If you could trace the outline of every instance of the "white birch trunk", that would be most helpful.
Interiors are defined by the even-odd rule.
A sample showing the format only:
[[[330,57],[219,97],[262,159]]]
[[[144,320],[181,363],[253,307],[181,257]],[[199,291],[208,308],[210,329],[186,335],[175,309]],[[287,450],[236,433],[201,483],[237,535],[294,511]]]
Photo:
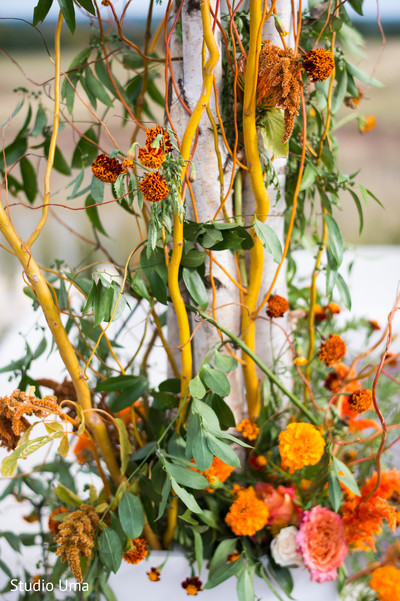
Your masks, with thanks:
[[[175,34],[172,39],[171,53],[174,57],[179,56],[182,60],[173,62],[175,77],[182,97],[189,108],[193,110],[201,93],[203,83],[202,75],[203,32],[199,3],[193,0],[188,0],[184,5],[182,11],[182,45]],[[193,161],[196,172],[196,180],[192,185],[195,198],[199,222],[212,220],[220,205],[220,181],[217,158],[214,147],[214,138],[209,118],[205,112],[200,122],[198,139]],[[240,321],[239,292],[237,288],[217,265],[213,262],[212,273],[216,289],[215,302],[215,314],[217,320],[236,335],[240,334]],[[203,323],[197,330],[192,342],[194,373],[199,369],[208,351],[220,342],[220,337],[216,329],[208,323]],[[237,420],[241,420],[243,403],[242,381],[240,370],[236,369],[230,376],[231,392],[227,400]],[[171,120],[181,140],[189,117],[176,95],[175,91],[171,87],[172,93],[170,108]],[[224,192],[228,189],[232,172],[232,162],[229,158],[221,138],[219,138],[219,146],[224,174]],[[236,271],[234,257],[230,251],[215,251],[215,259],[236,279]],[[169,315],[169,342],[171,346],[178,346],[176,329],[170,310]],[[213,296],[210,280],[210,261],[206,261],[206,285],[208,289],[209,302],[208,311],[212,308]],[[222,89],[222,68],[220,59],[214,72],[218,91]],[[194,212],[189,194],[186,195],[187,218],[194,221]],[[215,95],[211,95],[210,106],[215,122],[218,123],[215,108]],[[232,197],[226,202],[227,214],[232,215]],[[220,37],[216,28],[215,37],[222,52]],[[198,324],[192,319],[192,330]],[[216,9],[216,2],[212,1],[212,9]]]

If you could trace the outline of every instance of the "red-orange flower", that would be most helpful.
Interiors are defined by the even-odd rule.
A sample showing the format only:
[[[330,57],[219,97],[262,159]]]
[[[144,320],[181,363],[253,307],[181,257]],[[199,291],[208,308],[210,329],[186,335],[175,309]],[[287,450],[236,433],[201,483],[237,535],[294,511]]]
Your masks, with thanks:
[[[154,127],[146,130],[146,138],[145,145],[148,150],[153,149],[152,144],[158,136],[163,135],[163,140],[161,139],[159,148],[162,152],[167,153],[171,152],[173,148],[169,138],[169,134],[165,129],[158,125]]]
[[[61,522],[54,520],[54,517],[60,514],[62,514],[69,513],[68,509],[62,506],[55,509],[50,513],[48,521],[48,527],[50,531],[55,536],[58,532]]]
[[[235,535],[240,536],[253,536],[256,532],[264,527],[268,519],[269,512],[264,502],[257,498],[253,486],[246,489],[242,489],[237,492],[237,498],[231,506],[228,513],[225,518],[225,521],[232,530]]]
[[[276,318],[283,317],[286,312],[287,312],[289,308],[289,304],[288,300],[283,297],[278,295],[270,296],[267,306],[267,315],[272,318]]]
[[[165,154],[157,149],[155,148],[146,149],[140,148],[138,153],[138,157],[141,164],[145,167],[153,169],[159,169],[165,160]]]
[[[151,202],[159,202],[168,196],[169,190],[166,182],[160,174],[151,172],[146,175],[143,180],[139,183],[139,187],[143,195],[145,200]]]
[[[83,464],[86,462],[91,455],[92,451],[92,447],[88,437],[84,432],[78,438],[74,446],[73,451],[74,454],[78,463]]]
[[[146,539],[140,537],[132,540],[131,541],[132,548],[126,552],[122,555],[123,559],[129,563],[136,564],[142,561],[148,554],[147,543]]]
[[[361,388],[361,390],[354,392],[348,400],[349,407],[351,411],[355,413],[360,414],[364,412],[370,408],[372,403],[373,398],[372,396],[372,392],[368,389]]]
[[[370,583],[370,587],[377,593],[379,601],[394,601],[400,598],[400,570],[392,565],[388,565],[375,569],[372,573]]]
[[[375,495],[363,503],[359,497],[355,497],[346,501],[342,507],[342,518],[349,546],[356,550],[369,550],[370,548],[375,552],[375,535],[379,534],[385,519],[394,533],[396,526],[396,512],[394,508],[388,504],[387,500]]]
[[[202,590],[202,581],[197,577],[187,577],[181,584],[182,588],[186,589],[185,590],[188,595],[192,595],[194,596],[198,594],[198,592]]]
[[[334,57],[331,51],[321,48],[315,50],[311,50],[303,56],[303,67],[307,74],[313,82],[324,81],[332,74],[335,66]]]
[[[124,168],[121,164],[117,159],[108,157],[104,154],[100,154],[96,159],[91,166],[92,171],[95,177],[100,180],[107,183],[113,183],[116,181],[120,174],[124,172]]]
[[[395,495],[400,497],[400,470],[394,469],[390,470],[382,470],[379,486],[373,495],[373,497],[377,496],[385,499],[389,499]],[[374,472],[372,476],[368,479],[362,488],[361,491],[363,497],[367,496],[375,487],[378,476],[377,472]]]
[[[161,572],[159,568],[155,567],[153,567],[149,570],[151,571],[146,572],[147,575],[150,581],[155,582],[160,581]]]
[[[345,355],[347,350],[346,345],[340,336],[335,334],[330,334],[328,341],[322,343],[319,351],[318,356],[322,362],[326,364],[327,366],[331,366],[336,363],[342,360]]]
[[[256,440],[260,431],[259,427],[252,421],[245,417],[236,427],[237,430],[242,433],[243,438],[245,438],[251,441]]]
[[[211,486],[205,489],[212,493],[222,483],[226,481],[232,473],[234,471],[234,467],[227,464],[217,457],[216,456],[213,458],[212,465],[207,470],[201,471],[196,468],[190,468],[205,476]]]

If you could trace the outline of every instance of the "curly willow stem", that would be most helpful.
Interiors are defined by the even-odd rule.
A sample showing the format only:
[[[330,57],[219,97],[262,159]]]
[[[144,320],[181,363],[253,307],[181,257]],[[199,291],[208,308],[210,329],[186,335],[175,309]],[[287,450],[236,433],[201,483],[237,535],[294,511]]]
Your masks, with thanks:
[[[174,214],[173,233],[173,245],[171,257],[168,269],[168,284],[177,319],[181,346],[181,404],[183,403],[188,391],[189,382],[192,375],[192,354],[190,341],[190,327],[184,301],[180,292],[178,283],[179,275],[179,270],[183,249],[183,223],[179,210]],[[212,29],[209,0],[200,0],[200,7],[202,20],[204,41],[209,52],[209,57],[203,69],[203,86],[201,94],[190,118],[183,136],[181,146],[181,155],[185,162],[181,177],[181,185],[184,182],[193,139],[203,113],[209,102],[213,85],[213,72],[219,58],[219,54]],[[185,419],[187,411],[187,404],[180,415],[177,425],[177,430]],[[183,197],[179,200],[183,204]]]
[[[246,63],[244,86],[243,117],[243,125],[244,143],[249,175],[252,189],[255,199],[255,217],[264,222],[267,217],[269,209],[269,197],[264,182],[264,178],[258,149],[256,119],[256,89],[258,74],[259,55],[261,50],[262,26],[266,11],[266,2],[262,12],[259,0],[250,0],[250,29],[249,50]],[[252,234],[254,245],[251,251],[251,258],[248,291],[243,300],[247,308],[242,310],[242,325],[243,339],[246,345],[254,352],[255,348],[255,320],[252,315],[256,308],[262,281],[264,262],[264,252],[262,243],[252,228]],[[258,415],[260,407],[260,396],[258,380],[255,363],[247,357],[247,362],[243,369],[249,418],[253,418]]]

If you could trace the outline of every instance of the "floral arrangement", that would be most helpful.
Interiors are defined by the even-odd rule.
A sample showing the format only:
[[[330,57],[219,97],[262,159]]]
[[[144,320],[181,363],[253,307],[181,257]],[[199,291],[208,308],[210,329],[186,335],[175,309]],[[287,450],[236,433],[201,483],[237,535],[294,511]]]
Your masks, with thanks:
[[[146,25],[143,49],[126,32],[127,1],[119,14],[112,0],[62,0],[55,32],[53,126],[47,126],[48,111],[41,99],[23,92],[28,111],[22,128],[3,151],[2,190],[7,190],[6,208],[0,207],[0,231],[24,270],[25,292],[45,317],[47,330],[35,351],[27,343],[25,356],[0,370],[13,373],[19,385],[0,397],[0,443],[7,451],[0,470],[9,481],[1,497],[31,503],[31,512],[23,518],[39,527],[43,558],[31,582],[56,581],[64,574],[87,586],[86,599],[115,599],[107,580],[126,561],[135,576],[135,566],[147,558],[149,581],[162,583],[164,566],[153,559],[152,550],[181,548],[192,566],[181,586],[190,597],[236,576],[239,601],[254,599],[253,576],[263,578],[279,600],[293,592],[293,575],[301,565],[315,583],[337,582],[340,595],[366,601],[393,601],[400,597],[400,547],[393,538],[400,516],[400,477],[389,451],[396,441],[397,355],[390,351],[397,298],[384,329],[374,321],[342,319],[352,300],[342,273],[343,242],[334,214],[340,204],[339,193],[349,192],[363,220],[360,199],[375,198],[372,192],[338,169],[335,130],[341,126],[339,109],[348,111],[366,134],[373,118],[358,112],[364,94],[356,84],[381,85],[350,62],[343,48],[357,49],[360,39],[341,2],[311,4],[303,16],[292,8],[293,22],[284,23],[278,1],[268,5],[250,0],[250,13],[230,6],[224,16],[206,0],[195,6],[170,4],[151,42],[152,1]],[[101,255],[94,265],[75,268],[54,256],[52,265],[38,265],[33,246],[50,225],[50,210],[65,205],[53,199],[49,179],[54,170],[68,176],[68,200],[86,215],[94,231],[91,238],[66,227]],[[45,167],[40,219],[25,241],[14,226],[7,194],[31,208],[37,200],[40,169],[32,149],[43,154]],[[61,71],[61,33],[64,21],[73,33],[78,9],[92,20],[90,44],[74,58],[68,71]],[[33,365],[45,352],[49,339],[67,371],[63,381],[33,374]],[[198,92],[191,90],[182,48],[200,30]],[[130,223],[129,251],[123,259],[114,257],[107,245],[114,220]],[[300,247],[312,248],[315,258],[310,281],[304,286],[295,271]],[[79,133],[70,166],[60,150],[60,122]],[[112,122],[119,103],[131,142],[122,149],[114,138]],[[56,442],[55,456],[26,471],[24,459]],[[35,535],[0,534],[17,551],[35,543]],[[135,314],[144,326],[135,348],[123,343]],[[33,26],[46,20],[52,0],[40,0],[34,7]],[[80,101],[90,110],[88,128],[74,120],[74,103]],[[150,365],[159,347],[168,363],[169,378]],[[155,84],[161,66],[165,71],[165,97]],[[107,225],[100,213],[109,202],[115,212]],[[352,332],[365,333],[358,350],[351,348]],[[11,578],[10,566],[0,555],[0,569]],[[348,1],[362,15],[362,0]],[[208,581],[200,574],[204,562],[208,562]],[[324,271],[326,288],[316,287]],[[268,226],[271,217],[282,229]],[[263,24],[270,37],[261,36]]]

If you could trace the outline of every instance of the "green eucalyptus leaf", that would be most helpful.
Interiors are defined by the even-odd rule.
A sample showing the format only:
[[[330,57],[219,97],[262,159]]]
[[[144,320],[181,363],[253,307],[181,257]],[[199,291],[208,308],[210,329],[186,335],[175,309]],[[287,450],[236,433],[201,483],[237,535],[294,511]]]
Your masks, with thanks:
[[[118,571],[122,561],[122,553],[123,551],[121,542],[118,534],[110,528],[105,527],[102,532],[98,540],[98,546],[100,558],[103,564],[110,570],[115,573]]]
[[[142,505],[138,497],[126,491],[122,497],[118,507],[118,514],[121,525],[124,532],[130,539],[134,539],[140,536],[144,527],[145,517],[143,511]]]
[[[212,367],[209,363],[205,363],[202,367],[200,371],[200,375],[201,379],[205,386],[220,396],[224,397],[228,395],[230,391],[230,384],[228,379],[226,375],[222,372]]]
[[[182,271],[183,280],[188,291],[193,300],[203,311],[207,309],[208,305],[208,294],[203,280],[200,276],[198,272],[195,270],[184,267]]]
[[[53,3],[53,0],[39,0],[37,4],[34,9],[33,18],[33,26],[36,27],[39,23],[43,22],[47,15]]]
[[[281,243],[275,231],[271,227],[259,220],[255,217],[253,224],[257,236],[261,241],[263,245],[267,250],[273,257],[274,261],[279,264],[281,261],[283,252]]]

